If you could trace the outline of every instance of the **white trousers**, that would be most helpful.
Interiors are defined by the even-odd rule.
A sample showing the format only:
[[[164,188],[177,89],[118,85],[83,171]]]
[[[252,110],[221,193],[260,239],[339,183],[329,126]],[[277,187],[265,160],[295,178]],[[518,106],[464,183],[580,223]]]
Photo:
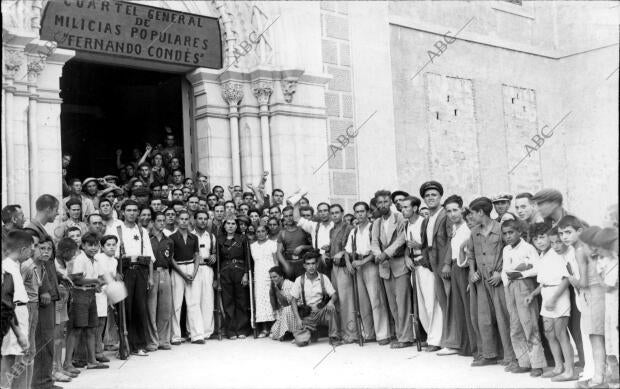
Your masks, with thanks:
[[[442,327],[443,321],[441,308],[435,296],[435,277],[432,271],[425,267],[419,266],[415,266],[415,271],[418,306],[418,312],[420,323],[427,334],[427,344],[430,346],[440,346],[442,334]]]
[[[200,265],[194,282],[197,283],[199,303],[203,325],[205,339],[211,336],[214,331],[214,287],[213,289],[214,271],[210,266],[204,265]]]
[[[187,313],[187,326],[192,341],[204,339],[204,331],[203,322],[200,310],[199,290],[200,284],[197,279],[190,283],[186,282],[174,269],[171,274],[172,292],[174,312],[172,323],[172,342],[181,340],[180,320],[183,297],[185,298]],[[193,263],[191,264],[184,264],[178,265],[182,272],[192,275],[195,267]]]

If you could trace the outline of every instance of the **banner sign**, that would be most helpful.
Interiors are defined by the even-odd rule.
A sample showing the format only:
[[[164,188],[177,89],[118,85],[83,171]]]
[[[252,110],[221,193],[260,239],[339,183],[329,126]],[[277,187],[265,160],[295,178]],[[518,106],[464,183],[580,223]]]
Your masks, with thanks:
[[[220,26],[217,18],[210,17],[115,0],[49,0],[42,18],[40,35],[42,40],[56,41],[60,48],[170,63],[194,67],[221,68],[222,62]]]

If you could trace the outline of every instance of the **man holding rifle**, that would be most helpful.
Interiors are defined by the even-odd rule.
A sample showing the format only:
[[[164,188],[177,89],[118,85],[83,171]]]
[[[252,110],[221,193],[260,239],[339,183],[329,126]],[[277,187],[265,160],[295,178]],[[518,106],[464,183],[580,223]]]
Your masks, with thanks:
[[[368,221],[369,205],[364,202],[357,202],[353,208],[358,225],[349,233],[345,249],[355,273],[357,287],[355,292],[358,296],[359,303],[356,308],[361,316],[362,325],[364,336],[364,341],[371,341],[378,340],[379,345],[386,345],[390,343],[390,331],[385,293],[380,279],[378,266],[375,262],[370,243],[372,224]]]

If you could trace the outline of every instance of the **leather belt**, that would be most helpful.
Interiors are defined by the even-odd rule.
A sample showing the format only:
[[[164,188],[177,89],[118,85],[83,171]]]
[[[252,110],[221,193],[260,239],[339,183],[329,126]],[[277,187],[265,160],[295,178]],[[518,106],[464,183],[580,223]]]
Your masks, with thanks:
[[[25,306],[28,304],[23,302],[17,301],[19,302],[15,302],[15,306]]]
[[[212,267],[212,265],[206,263],[202,263],[198,266],[207,266]]]
[[[156,265],[155,270],[168,270],[168,267],[161,266],[157,266]]]

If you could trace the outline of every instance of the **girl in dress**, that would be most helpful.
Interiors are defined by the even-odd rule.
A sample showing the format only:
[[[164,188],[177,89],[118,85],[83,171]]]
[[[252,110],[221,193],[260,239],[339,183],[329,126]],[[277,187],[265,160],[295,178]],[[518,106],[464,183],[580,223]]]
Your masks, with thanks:
[[[284,272],[278,265],[269,269],[269,274],[271,279],[270,298],[271,304],[274,314],[276,320],[271,329],[271,339],[283,341],[284,337],[287,332],[292,333],[299,329],[296,319],[290,304],[295,303],[294,299],[291,294],[294,284],[293,282],[284,278]]]
[[[259,338],[265,338],[269,333],[269,326],[275,319],[270,300],[270,289],[271,283],[269,271],[277,262],[276,258],[277,244],[275,241],[268,239],[267,230],[265,226],[259,226],[256,230],[256,235],[257,241],[250,245],[251,253],[254,263],[254,271],[255,283],[254,287],[256,306],[256,321],[260,329]]]

